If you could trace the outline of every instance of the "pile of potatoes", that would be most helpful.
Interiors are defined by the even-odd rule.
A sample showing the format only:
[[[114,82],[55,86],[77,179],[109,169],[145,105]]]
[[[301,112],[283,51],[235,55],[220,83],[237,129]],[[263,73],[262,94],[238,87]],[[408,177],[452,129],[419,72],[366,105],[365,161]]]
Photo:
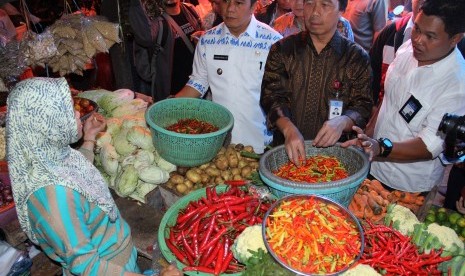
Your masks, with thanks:
[[[195,167],[189,168],[183,167],[179,167],[176,171],[171,173],[169,179],[165,184],[169,189],[174,190],[177,194],[184,195],[194,190],[208,186],[214,186],[218,184],[222,184],[227,180],[241,180],[250,178],[251,174],[257,171],[259,166],[258,160],[242,156],[240,151],[244,151],[254,153],[253,147],[240,144],[231,144],[226,147],[222,147],[213,160],[205,164]]]

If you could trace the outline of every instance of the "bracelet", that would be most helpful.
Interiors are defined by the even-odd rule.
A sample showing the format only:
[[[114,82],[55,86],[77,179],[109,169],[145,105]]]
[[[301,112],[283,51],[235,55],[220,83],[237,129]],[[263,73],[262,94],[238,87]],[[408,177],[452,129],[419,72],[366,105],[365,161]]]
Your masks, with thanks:
[[[95,144],[96,144],[96,140],[86,139],[85,138],[84,142],[91,142]]]

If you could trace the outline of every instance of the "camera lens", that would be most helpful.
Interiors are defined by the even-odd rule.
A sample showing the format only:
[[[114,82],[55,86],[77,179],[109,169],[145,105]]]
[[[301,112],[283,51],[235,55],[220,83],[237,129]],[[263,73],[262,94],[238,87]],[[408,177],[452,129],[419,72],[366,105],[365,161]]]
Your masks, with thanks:
[[[459,116],[452,114],[446,113],[443,117],[439,126],[438,131],[442,131],[444,134],[448,134],[455,126],[457,127],[456,131],[457,139],[465,140],[465,120],[464,116]],[[460,125],[456,126],[457,122]]]

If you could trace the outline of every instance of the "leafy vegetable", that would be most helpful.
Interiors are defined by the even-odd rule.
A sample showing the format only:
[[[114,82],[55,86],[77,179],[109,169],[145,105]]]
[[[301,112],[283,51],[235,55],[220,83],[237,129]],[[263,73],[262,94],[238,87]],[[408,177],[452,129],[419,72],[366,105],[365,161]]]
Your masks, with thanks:
[[[283,267],[273,259],[271,255],[260,248],[256,251],[251,251],[252,255],[246,262],[246,268],[242,275],[245,276],[267,276],[271,275],[278,276],[290,276],[294,275],[293,273]]]
[[[116,179],[116,185],[117,191],[120,195],[124,197],[129,195],[133,192],[134,192],[137,186],[138,182],[138,175],[136,170],[133,165],[129,165],[123,168],[123,169]]]
[[[149,129],[146,128],[141,126],[134,126],[128,130],[127,136],[126,138],[131,144],[143,149],[150,150],[154,150],[154,146],[152,141],[152,137]]]

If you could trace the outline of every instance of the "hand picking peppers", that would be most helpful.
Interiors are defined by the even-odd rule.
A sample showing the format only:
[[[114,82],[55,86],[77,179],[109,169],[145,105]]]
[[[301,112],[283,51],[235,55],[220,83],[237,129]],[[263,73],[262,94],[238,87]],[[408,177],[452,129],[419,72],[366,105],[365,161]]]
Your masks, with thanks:
[[[334,181],[343,179],[349,176],[347,171],[336,157],[333,156],[317,155],[315,156],[307,157],[307,159],[302,162],[302,165],[298,167],[294,164],[290,162],[282,166],[277,170],[273,172],[276,176],[289,180],[298,182],[315,183]]]
[[[292,198],[281,203],[268,217],[266,223],[266,238],[274,253],[288,266],[301,272],[312,274],[326,274],[339,271],[351,265],[355,260],[361,249],[361,242],[360,233],[356,224],[352,221],[342,212],[340,207],[331,203],[319,200],[315,197],[308,198]]]
[[[256,223],[260,223],[271,204],[260,200],[258,196],[251,194],[236,186],[230,186],[225,193],[217,194],[215,187],[206,187],[206,196],[196,201],[192,201],[179,213],[175,225],[170,228],[168,236],[165,240],[168,247],[178,260],[186,265],[183,271],[198,271],[218,275],[225,272],[234,273],[242,270],[243,266],[234,259],[231,248],[236,237],[248,226]]]

